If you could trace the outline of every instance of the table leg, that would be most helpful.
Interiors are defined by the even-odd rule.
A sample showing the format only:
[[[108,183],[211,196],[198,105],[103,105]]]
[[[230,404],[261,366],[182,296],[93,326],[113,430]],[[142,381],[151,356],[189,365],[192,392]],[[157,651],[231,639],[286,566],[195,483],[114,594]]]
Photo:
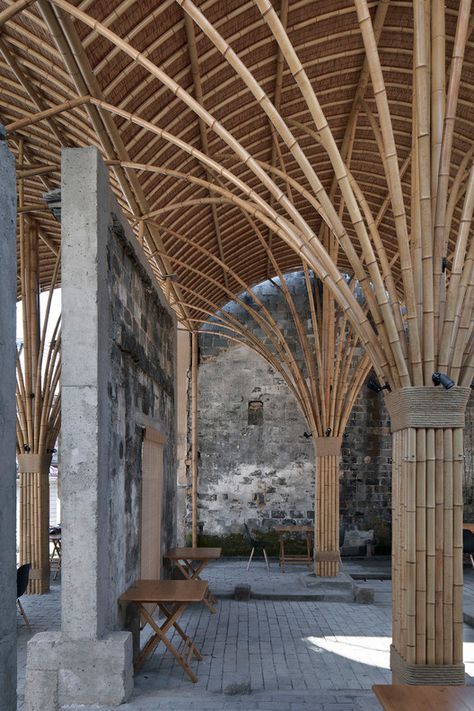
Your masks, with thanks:
[[[56,580],[58,572],[61,570],[61,542],[58,540],[52,540],[51,542],[53,545],[53,549],[50,556],[50,564],[57,560],[57,567],[54,572],[53,579]]]
[[[148,656],[150,656],[161,641],[172,654],[188,675],[193,682],[197,682],[197,676],[191,669],[188,664],[189,658],[193,654],[200,660],[202,656],[192,640],[181,628],[176,622],[186,609],[188,603],[183,603],[179,604],[172,610],[167,608],[163,604],[158,603],[160,609],[167,619],[163,625],[159,626],[142,604],[138,603],[140,612],[153,629],[154,633],[149,639],[140,652],[135,663],[135,671],[138,671]],[[184,641],[188,651],[186,660],[166,637],[166,633],[173,625]]]
[[[212,593],[208,587],[204,600],[203,600],[206,605],[212,614],[215,614],[217,611],[214,606],[217,605],[218,600]],[[198,566],[194,570],[193,579],[202,580],[200,576],[201,572],[207,567],[209,561],[205,560],[200,562]]]
[[[310,567],[312,562],[311,549],[311,535],[312,535],[308,530],[306,533],[307,550],[308,562],[307,564],[309,568]]]
[[[200,652],[192,640],[190,636],[185,633],[176,620],[172,623],[174,627],[185,643],[186,645],[190,647],[190,653],[193,653],[200,662],[203,658]],[[171,618],[173,612],[167,608],[162,602],[159,606],[161,610],[162,610],[166,617]]]
[[[279,544],[280,548],[279,553],[279,563],[280,569],[284,572],[285,559],[284,540],[284,536],[283,534],[279,534]]]
[[[186,579],[195,580],[202,580],[200,574],[208,564],[208,560],[200,561],[194,569],[192,561],[183,559],[182,561],[175,560],[175,564]],[[212,614],[215,614],[217,610],[214,606],[218,602],[216,597],[212,594],[208,588],[206,595],[203,600],[204,603],[208,608]]]

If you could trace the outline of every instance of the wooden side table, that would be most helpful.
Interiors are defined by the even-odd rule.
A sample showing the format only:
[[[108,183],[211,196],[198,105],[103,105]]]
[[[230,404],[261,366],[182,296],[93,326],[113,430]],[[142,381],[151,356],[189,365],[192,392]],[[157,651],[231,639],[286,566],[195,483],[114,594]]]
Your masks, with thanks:
[[[424,710],[429,711],[474,711],[474,687],[464,686],[424,685],[373,685],[372,689],[385,711],[420,711]]]
[[[201,580],[200,574],[208,565],[210,561],[218,559],[221,555],[221,548],[215,548],[183,547],[168,550],[163,557],[171,562],[178,568],[185,579],[190,580]],[[217,599],[208,588],[203,602],[213,614],[216,612],[215,606],[217,603]]]
[[[192,656],[202,661],[202,656],[191,637],[179,626],[178,621],[189,604],[195,602],[202,602],[206,594],[208,585],[206,581],[190,580],[179,581],[169,580],[160,581],[148,580],[139,580],[124,593],[119,599],[120,604],[135,604],[141,616],[152,629],[153,633],[138,654],[134,665],[135,671],[139,670],[147,658],[152,655],[161,640],[172,654],[193,682],[197,682],[197,677],[188,664]],[[161,625],[152,617],[146,606],[150,603],[157,605],[165,619]],[[173,627],[183,641],[179,651],[167,637],[167,632]]]

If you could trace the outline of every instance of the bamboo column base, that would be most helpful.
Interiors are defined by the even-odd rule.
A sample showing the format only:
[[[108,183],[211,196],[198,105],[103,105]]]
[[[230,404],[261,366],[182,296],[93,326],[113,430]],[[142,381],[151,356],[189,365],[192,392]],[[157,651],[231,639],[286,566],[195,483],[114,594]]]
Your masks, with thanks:
[[[339,481],[341,437],[316,437],[315,441],[316,455],[316,496],[315,519],[316,523],[315,548],[315,572],[317,576],[328,577],[336,577],[340,570],[339,541]]]
[[[24,454],[18,456],[20,476],[20,564],[30,563],[31,567],[27,594],[41,594],[49,591],[49,576],[50,572],[49,549],[49,473],[51,455]]]
[[[392,673],[392,684],[415,685],[465,685],[465,665],[462,663],[450,665],[444,664],[436,664],[432,665],[426,664],[409,664],[402,658],[393,645],[390,647],[390,662]]]

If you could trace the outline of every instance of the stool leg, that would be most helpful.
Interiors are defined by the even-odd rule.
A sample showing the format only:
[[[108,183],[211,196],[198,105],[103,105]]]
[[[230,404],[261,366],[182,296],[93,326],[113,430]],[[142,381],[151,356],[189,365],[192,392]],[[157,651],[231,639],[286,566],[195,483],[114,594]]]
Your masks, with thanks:
[[[23,607],[19,599],[17,599],[17,603],[20,613],[23,618],[26,625],[30,630],[31,626],[28,619]]]
[[[248,561],[247,570],[248,571],[253,557],[255,548],[252,548],[252,550]]]
[[[474,559],[472,554],[469,554],[470,556],[471,563],[474,569]]]
[[[266,564],[267,569],[269,572],[269,565],[267,556],[265,548],[263,548],[263,553]]]

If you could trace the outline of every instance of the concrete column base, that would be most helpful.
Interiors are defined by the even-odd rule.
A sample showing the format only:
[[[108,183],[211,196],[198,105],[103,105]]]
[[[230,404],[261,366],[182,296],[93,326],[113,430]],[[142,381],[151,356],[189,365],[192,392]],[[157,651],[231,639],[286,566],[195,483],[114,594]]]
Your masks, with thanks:
[[[130,632],[114,632],[99,640],[72,640],[66,637],[60,632],[45,632],[35,635],[28,644],[27,651],[25,705],[26,711],[57,711],[62,705],[77,704],[118,705],[129,699],[133,689],[133,669],[132,636]]]
[[[463,663],[452,665],[432,665],[408,664],[405,660],[398,652],[392,644],[390,650],[390,664],[392,672],[392,684],[399,684],[426,685],[465,685],[465,668]]]

